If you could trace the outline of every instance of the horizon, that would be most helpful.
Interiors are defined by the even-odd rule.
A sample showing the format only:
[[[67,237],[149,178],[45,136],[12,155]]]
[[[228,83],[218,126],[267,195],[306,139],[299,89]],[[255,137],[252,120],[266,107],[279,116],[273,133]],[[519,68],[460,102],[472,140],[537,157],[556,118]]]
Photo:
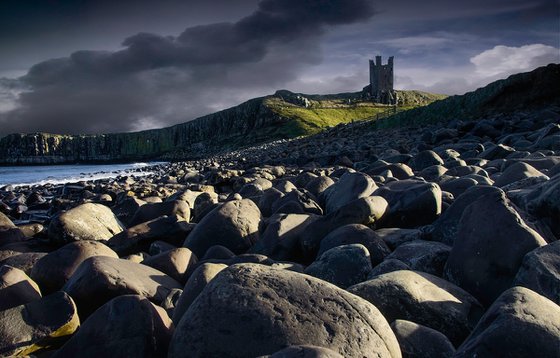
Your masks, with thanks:
[[[364,0],[298,1],[293,0],[191,1],[168,0],[162,6],[145,1],[111,3],[85,1],[77,5],[67,0],[60,0],[47,4],[37,1],[25,6],[9,0],[0,4],[0,51],[5,54],[0,61],[0,138],[10,133],[97,134],[140,131],[171,126],[189,121],[283,89],[303,94],[329,94],[360,91],[368,82],[368,60],[376,55],[395,56],[395,89],[417,90],[450,95],[466,93],[508,76],[560,61],[556,15],[560,7],[556,1],[474,1],[467,4],[448,4],[441,0],[425,1],[420,8],[407,0],[390,3]],[[24,15],[26,21],[15,21]]]

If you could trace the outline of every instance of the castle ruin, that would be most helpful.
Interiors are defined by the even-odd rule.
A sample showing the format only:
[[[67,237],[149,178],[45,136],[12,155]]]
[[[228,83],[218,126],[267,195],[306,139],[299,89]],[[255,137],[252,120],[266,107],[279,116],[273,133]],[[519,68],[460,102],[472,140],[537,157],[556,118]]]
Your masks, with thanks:
[[[388,62],[386,65],[382,65],[382,56],[376,56],[375,61],[371,60],[369,61],[370,71],[370,92],[369,94],[374,102],[393,105],[397,103],[397,95],[393,88],[394,79],[393,64],[394,57],[392,56],[388,58]]]

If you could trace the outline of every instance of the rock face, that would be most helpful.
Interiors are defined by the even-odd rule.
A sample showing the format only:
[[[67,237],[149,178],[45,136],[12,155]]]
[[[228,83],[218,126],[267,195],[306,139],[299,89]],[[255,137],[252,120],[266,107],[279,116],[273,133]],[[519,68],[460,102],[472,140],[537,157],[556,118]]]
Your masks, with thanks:
[[[435,276],[420,272],[402,270],[384,274],[349,288],[348,291],[361,297],[374,304],[381,312],[387,320],[392,322],[396,319],[405,319],[421,324],[439,331],[445,335],[456,345],[460,344],[468,335],[482,313],[482,307],[478,301],[468,293],[448,282]]]
[[[110,301],[101,307],[83,323],[78,332],[60,349],[52,357],[78,357],[166,357],[167,349],[173,331],[171,321],[163,309],[153,304],[146,298],[136,295],[124,295]]]
[[[202,219],[188,236],[184,242],[184,246],[192,250],[197,257],[203,257],[207,249],[214,245],[221,245],[231,250],[237,254],[246,252],[257,239],[261,215],[260,211],[255,203],[249,199],[241,199],[228,202],[213,210]]]
[[[58,292],[38,300],[0,312],[0,355],[5,356],[19,355],[24,356],[44,348],[48,348],[56,342],[57,338],[69,336],[77,330],[80,323],[74,302],[70,296],[63,292]]]
[[[526,288],[520,287],[514,287],[504,292],[492,305],[480,320],[467,340],[458,348],[455,357],[462,358],[479,356],[480,357],[504,356],[517,357],[559,357],[560,350],[560,307],[546,298]]]
[[[386,320],[373,305],[332,285],[305,275],[254,264],[239,264],[225,269],[209,283],[180,321],[170,345],[169,357],[195,357],[218,356],[243,357],[271,354],[287,346],[303,344],[327,347],[345,357],[401,357],[397,341]]]
[[[457,235],[443,273],[447,279],[468,291],[480,300],[484,305],[489,305],[504,291],[510,287],[525,255],[530,251],[546,244],[543,238],[536,232],[527,226],[506,198],[504,192],[495,192],[483,196],[467,207],[463,214],[457,231]]]
[[[181,284],[159,271],[147,266],[125,260],[102,256],[96,256],[85,260],[78,268],[63,288],[76,302],[82,318],[86,317],[109,300],[118,296],[128,294],[136,294],[147,298],[157,304],[161,303],[167,296],[172,288],[181,288]]]
[[[101,204],[87,203],[76,207],[54,218],[48,228],[49,238],[55,242],[60,243],[64,243],[81,240],[107,240],[124,230],[124,227],[109,208]]]

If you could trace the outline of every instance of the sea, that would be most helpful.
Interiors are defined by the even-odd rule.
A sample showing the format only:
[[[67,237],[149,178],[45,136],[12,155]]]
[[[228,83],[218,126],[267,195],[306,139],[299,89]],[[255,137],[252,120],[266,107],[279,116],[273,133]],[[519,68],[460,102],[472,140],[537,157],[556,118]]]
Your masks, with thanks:
[[[15,187],[27,185],[62,184],[72,182],[112,178],[121,175],[128,175],[143,176],[151,174],[149,167],[160,164],[166,164],[163,162],[143,162],[141,163],[117,164],[102,164],[96,165],[84,164],[62,165],[28,166],[0,166],[0,187],[11,185]],[[136,170],[140,168],[146,168],[142,171],[136,172]]]

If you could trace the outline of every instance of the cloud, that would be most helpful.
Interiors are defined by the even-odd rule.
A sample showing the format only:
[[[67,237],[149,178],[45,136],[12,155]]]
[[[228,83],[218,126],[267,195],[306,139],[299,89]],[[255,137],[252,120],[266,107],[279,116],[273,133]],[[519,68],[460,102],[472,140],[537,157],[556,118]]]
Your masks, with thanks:
[[[532,44],[519,47],[511,47],[500,45],[485,51],[471,58],[470,62],[476,66],[475,72],[480,76],[491,77],[511,74],[518,72],[524,72],[546,64],[560,62],[560,49],[554,47],[541,44]]]
[[[273,91],[278,86],[296,78],[303,68],[321,61],[319,38],[329,27],[368,20],[374,13],[371,0],[262,0],[254,12],[236,22],[225,22],[189,27],[177,36],[165,36],[149,33],[139,33],[125,39],[121,51],[77,51],[66,57],[51,59],[32,66],[28,73],[17,79],[18,85],[28,87],[28,91],[1,96],[4,111],[0,113],[0,135],[15,132],[46,131],[60,133],[87,133],[128,131],[162,126],[186,121],[256,95],[262,95],[263,90]],[[9,93],[6,88],[0,93]]]

